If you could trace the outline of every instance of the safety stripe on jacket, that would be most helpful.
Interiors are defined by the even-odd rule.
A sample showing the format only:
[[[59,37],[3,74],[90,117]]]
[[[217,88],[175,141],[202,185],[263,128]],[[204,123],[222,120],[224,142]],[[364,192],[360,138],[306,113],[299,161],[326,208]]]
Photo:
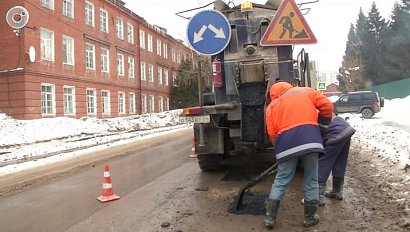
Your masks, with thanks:
[[[276,153],[276,158],[279,159],[281,159],[289,155],[291,155],[299,152],[304,151],[311,149],[324,149],[323,145],[320,143],[308,143],[310,144],[305,144],[295,147],[292,148],[284,151],[277,154]]]

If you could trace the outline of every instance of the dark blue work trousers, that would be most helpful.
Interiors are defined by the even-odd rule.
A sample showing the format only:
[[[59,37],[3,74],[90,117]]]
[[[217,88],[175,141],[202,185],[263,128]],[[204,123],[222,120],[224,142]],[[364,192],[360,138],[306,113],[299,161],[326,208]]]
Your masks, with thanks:
[[[331,172],[333,177],[344,178],[350,146],[351,136],[350,136],[336,143],[329,145],[325,146],[325,154],[319,158],[318,183],[326,183],[327,180]]]

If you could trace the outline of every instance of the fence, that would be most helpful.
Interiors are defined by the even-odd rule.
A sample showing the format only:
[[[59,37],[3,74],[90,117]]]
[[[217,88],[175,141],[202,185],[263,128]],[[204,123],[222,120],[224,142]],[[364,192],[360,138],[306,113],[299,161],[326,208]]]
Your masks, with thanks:
[[[370,87],[368,90],[376,91],[380,94],[378,95],[387,99],[402,98],[406,97],[410,95],[410,78],[409,78],[401,80],[392,82],[391,82],[384,84]]]

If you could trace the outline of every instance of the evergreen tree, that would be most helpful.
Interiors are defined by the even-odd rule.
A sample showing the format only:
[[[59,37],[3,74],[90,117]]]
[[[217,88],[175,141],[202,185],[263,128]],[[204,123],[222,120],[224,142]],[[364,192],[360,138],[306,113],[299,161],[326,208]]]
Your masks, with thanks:
[[[210,91],[211,85],[212,84],[210,63],[209,59],[202,57],[197,57],[197,61],[193,62],[192,60],[182,60],[182,61],[177,72],[177,75],[171,90],[171,100],[173,109],[179,109],[188,107],[199,106],[198,89],[198,80],[201,75],[201,85],[202,91]],[[198,69],[198,64],[199,60],[201,63],[201,70]]]
[[[406,78],[410,78],[410,70],[409,66],[410,58],[410,42],[408,36],[410,33],[410,0],[403,0],[401,5],[397,3],[394,6],[393,11],[391,17],[391,21],[384,40],[383,45],[384,51],[383,56],[384,74],[386,78],[385,82],[389,82]]]
[[[386,34],[387,28],[387,24],[385,20],[381,15],[374,2],[372,3],[371,9],[366,20],[366,24],[368,31],[365,35],[364,39],[365,39],[363,50],[365,59],[364,58],[364,63],[366,67],[366,73],[365,80],[375,84],[378,84],[386,82],[385,78],[381,74],[383,67],[383,57],[382,48],[383,40]]]

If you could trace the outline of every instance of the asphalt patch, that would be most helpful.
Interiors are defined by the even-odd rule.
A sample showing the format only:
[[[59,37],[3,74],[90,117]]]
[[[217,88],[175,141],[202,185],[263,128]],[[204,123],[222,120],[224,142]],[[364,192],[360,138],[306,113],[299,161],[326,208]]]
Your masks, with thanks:
[[[255,215],[265,215],[266,211],[265,205],[265,201],[268,197],[268,195],[257,195],[252,193],[248,191],[246,191],[244,195],[242,203],[238,210],[236,210],[236,205],[238,196],[235,197],[235,201],[229,204],[228,208],[228,212],[232,214],[240,215],[244,214]]]

